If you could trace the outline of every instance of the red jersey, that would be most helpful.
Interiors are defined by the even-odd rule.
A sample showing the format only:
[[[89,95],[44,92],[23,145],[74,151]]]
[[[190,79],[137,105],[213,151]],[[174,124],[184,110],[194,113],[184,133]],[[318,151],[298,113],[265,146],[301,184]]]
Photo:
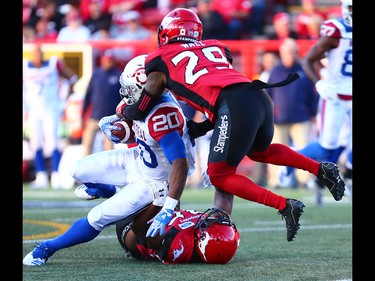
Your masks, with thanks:
[[[148,55],[145,62],[145,67],[147,76],[154,71],[163,72],[166,76],[167,81],[166,88],[172,91],[177,99],[182,100],[197,110],[203,113],[213,122],[215,121],[214,113],[215,111],[215,104],[221,90],[226,86],[238,83],[249,83],[251,81],[241,73],[234,69],[228,58],[229,51],[222,42],[215,40],[205,40],[188,43],[186,42],[168,44],[157,49]]]
[[[195,230],[195,226],[202,213],[194,210],[183,210],[179,211],[175,211],[172,219],[166,227],[165,229],[166,233],[163,243],[162,250],[158,252],[145,246],[142,239],[137,239],[137,248],[142,255],[151,259],[156,259],[161,261],[166,264],[189,263],[200,260],[196,254],[195,256],[195,246],[194,242]]]

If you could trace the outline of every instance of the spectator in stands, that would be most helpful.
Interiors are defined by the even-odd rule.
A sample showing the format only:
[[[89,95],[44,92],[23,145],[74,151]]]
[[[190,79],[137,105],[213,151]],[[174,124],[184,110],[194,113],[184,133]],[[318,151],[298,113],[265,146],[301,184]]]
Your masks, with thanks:
[[[34,42],[35,38],[36,38],[36,34],[35,30],[32,26],[26,25],[23,28],[22,34],[23,38],[23,42],[26,43]]]
[[[275,52],[271,51],[267,51],[263,53],[261,57],[261,71],[258,78],[256,78],[264,82],[268,82],[269,77],[274,66],[279,62],[279,58],[277,54]]]
[[[301,77],[294,82],[284,87],[269,88],[268,92],[272,99],[274,104],[274,113],[275,131],[273,141],[275,143],[280,143],[291,146],[297,149],[303,148],[312,140],[314,131],[316,132],[314,121],[317,111],[319,96],[315,90],[315,85],[305,73],[300,62],[298,55],[298,45],[294,39],[288,38],[283,40],[279,48],[280,62],[272,69],[267,83],[274,83],[283,79],[290,73],[295,72]],[[269,174],[268,181],[268,186],[273,187],[278,186],[278,181],[277,172],[280,167],[273,165],[268,165],[268,170]],[[306,183],[311,176],[305,173],[295,174],[300,183]],[[293,183],[289,183],[290,187],[297,187],[298,182]]]
[[[282,40],[287,38],[298,39],[299,39],[298,34],[292,29],[291,16],[286,12],[278,12],[273,18],[273,31],[267,34],[267,39],[276,40]]]
[[[90,7],[91,3],[95,3],[100,7],[101,13],[111,15],[110,11],[109,13],[109,8],[110,0],[80,0],[79,3],[79,7],[80,15],[81,15],[84,22],[90,18],[90,14],[93,13],[89,10],[93,9]]]
[[[194,0],[168,0],[164,2],[169,2],[169,4],[168,5],[170,10],[177,8],[190,8],[190,7],[195,5],[196,3],[196,1]]]
[[[140,19],[140,13],[137,11],[130,11],[123,13],[119,13],[114,16],[113,20],[115,24],[111,30],[111,38],[125,40],[136,40],[149,39],[152,35],[151,31],[142,26]]]
[[[327,19],[325,14],[323,12],[319,12],[316,7],[316,0],[302,0],[302,11],[296,15],[295,22],[295,30],[299,37],[299,39],[319,39],[319,33],[320,27],[323,21]]]
[[[252,6],[251,1],[247,0],[211,0],[212,5],[212,9],[220,13],[223,17],[229,29],[229,34],[231,35],[231,39],[235,40],[241,38],[242,33],[248,29]]]
[[[35,27],[35,37],[34,42],[46,42],[44,43],[53,42],[51,43],[55,42],[57,37],[58,33],[56,30],[52,29],[49,28],[49,21],[43,18],[42,18],[38,20]]]
[[[276,52],[270,51],[265,51],[261,56],[261,71],[258,76],[254,77],[254,79],[258,79],[264,82],[268,82],[271,72],[275,65],[279,62],[279,58]],[[253,173],[252,177],[254,178],[254,181],[263,186],[267,185],[267,165],[266,163],[256,162],[254,161]]]
[[[111,21],[111,16],[108,12],[104,12],[103,6],[103,2],[100,0],[90,0],[87,7],[88,9],[88,14],[87,18],[83,21],[83,24],[89,28],[91,32],[91,35],[94,35],[94,33],[100,30],[109,30],[112,22]]]
[[[118,83],[121,72],[116,65],[115,59],[112,50],[107,50],[100,56],[100,65],[95,69],[89,82],[84,100],[82,116],[84,127],[82,138],[83,152],[83,156],[87,156],[93,152],[94,143],[98,132],[100,132],[100,127],[97,125],[100,119],[105,116],[112,115],[115,110],[117,105],[121,100],[119,93],[120,84]],[[113,143],[107,138],[103,137],[104,150],[108,150],[113,149]]]
[[[250,38],[254,38],[259,36],[263,37],[265,32],[264,28],[266,23],[266,0],[252,0],[252,9],[251,14],[249,20],[249,26],[248,28],[250,32]]]
[[[59,184],[58,168],[61,156],[59,138],[59,132],[62,112],[61,107],[60,85],[61,77],[68,79],[71,87],[76,83],[77,77],[73,71],[65,65],[64,61],[55,56],[53,56],[47,59],[43,57],[44,55],[41,45],[35,44],[31,51],[31,59],[23,61],[23,106],[25,119],[24,126],[28,128],[30,141],[30,146],[34,154],[34,163],[36,175],[36,179],[31,184],[31,188],[46,188],[49,184],[49,173],[45,161],[48,155],[51,159],[51,182],[52,188],[59,189]]]
[[[23,27],[26,27],[28,21],[29,21],[32,11],[33,5],[32,0],[23,0],[22,13],[22,19]]]
[[[56,31],[54,32],[59,32],[63,25],[64,15],[57,10],[56,4],[54,0],[47,0],[43,1],[34,1],[34,4],[32,6],[26,25],[31,26],[35,29],[38,21],[42,19],[48,22],[48,26],[49,32]]]
[[[90,39],[91,40],[100,40],[111,39],[110,30],[110,26],[109,26],[105,23],[101,23],[97,25],[98,30],[91,34]]]
[[[232,37],[229,33],[228,27],[222,15],[217,11],[212,9],[211,4],[211,0],[197,0],[197,14],[201,20],[204,30],[203,39],[217,39],[222,40],[229,39]]]
[[[108,12],[113,15],[117,13],[123,13],[134,10],[140,12],[142,11],[143,3],[146,1],[140,0],[109,0],[108,8]]]
[[[56,37],[56,42],[84,42],[90,40],[91,32],[89,28],[83,24],[82,18],[79,13],[78,9],[72,6],[71,6],[65,17],[66,22],[66,26],[62,27],[58,34],[57,39]]]

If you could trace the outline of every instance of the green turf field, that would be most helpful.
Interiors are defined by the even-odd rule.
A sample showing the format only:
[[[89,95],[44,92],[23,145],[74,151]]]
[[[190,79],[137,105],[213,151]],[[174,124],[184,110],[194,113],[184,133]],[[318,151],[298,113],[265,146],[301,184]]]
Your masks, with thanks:
[[[317,207],[311,190],[304,189],[292,190],[279,190],[275,193],[302,200],[305,204],[305,211],[300,219],[301,227],[295,241],[287,242],[286,237],[285,223],[275,209],[236,198],[232,215],[241,235],[239,248],[234,258],[226,265],[183,264],[165,265],[158,262],[142,262],[124,257],[122,249],[117,241],[114,227],[106,228],[94,241],[58,251],[43,267],[33,267],[23,266],[23,280],[69,281],[94,280],[101,281],[124,280],[161,281],[200,280],[205,281],[240,280],[285,281],[352,280],[352,202],[345,197],[339,202],[334,201],[328,191],[324,194],[324,207]],[[84,201],[75,198],[72,190],[31,190],[24,184],[23,193],[23,256],[33,249],[35,242],[55,237],[65,230],[77,219],[85,216],[89,210],[102,200]],[[213,189],[185,189],[181,204],[182,208],[203,211],[213,206]]]

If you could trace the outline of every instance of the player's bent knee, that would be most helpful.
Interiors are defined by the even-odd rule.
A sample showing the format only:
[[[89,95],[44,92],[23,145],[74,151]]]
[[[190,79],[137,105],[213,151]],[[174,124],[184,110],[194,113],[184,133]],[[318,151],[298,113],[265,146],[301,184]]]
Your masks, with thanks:
[[[89,223],[95,230],[101,231],[105,228],[104,227],[108,222],[104,220],[104,217],[101,206],[99,205],[91,209],[87,216],[87,219]]]

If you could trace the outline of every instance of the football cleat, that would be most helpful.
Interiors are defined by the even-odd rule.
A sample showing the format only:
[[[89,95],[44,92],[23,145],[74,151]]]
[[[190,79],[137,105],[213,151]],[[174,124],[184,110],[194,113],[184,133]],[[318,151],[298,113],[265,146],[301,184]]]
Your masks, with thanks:
[[[282,210],[281,210],[277,213],[283,216],[281,217],[284,218],[286,223],[287,235],[287,241],[293,241],[300,227],[299,220],[299,219],[303,212],[303,208],[306,206],[301,201],[294,199],[288,199],[290,198],[286,199],[286,207]]]
[[[97,189],[93,188],[88,188],[86,185],[82,184],[75,189],[74,193],[77,198],[84,200],[93,200],[99,198],[101,197],[97,194]]]
[[[29,266],[40,266],[45,265],[49,257],[53,255],[53,252],[46,247],[42,245],[44,243],[38,244],[37,242],[37,247],[33,248],[35,249],[29,253],[25,256],[23,260],[23,264]]]
[[[326,186],[336,201],[340,201],[344,195],[345,189],[345,183],[342,179],[339,173],[339,169],[338,169],[337,165],[331,162],[322,162],[320,165],[316,182],[320,185],[322,186]]]

